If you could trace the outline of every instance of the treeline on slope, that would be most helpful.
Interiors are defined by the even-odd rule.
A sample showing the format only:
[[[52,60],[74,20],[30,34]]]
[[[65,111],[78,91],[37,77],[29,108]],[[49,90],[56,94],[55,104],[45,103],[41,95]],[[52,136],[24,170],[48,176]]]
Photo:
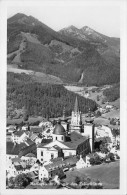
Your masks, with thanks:
[[[117,100],[119,97],[120,99],[120,83],[116,83],[118,84],[114,84],[111,88],[106,89],[103,91],[103,95],[106,96],[107,101],[111,101],[110,102]]]
[[[76,94],[65,89],[64,86],[60,85],[48,85],[50,84],[43,85],[39,84],[41,83],[33,82],[30,76],[24,74],[20,74],[8,73],[7,80],[7,100],[14,102],[15,102],[17,109],[21,109],[25,106],[29,115],[32,116],[54,117],[62,116],[63,112],[63,108],[65,107],[67,117],[68,116],[69,116],[74,107],[75,97],[76,99]],[[84,112],[88,112],[89,107],[93,112],[97,108],[97,104],[93,101],[89,99],[86,99],[77,95],[78,96],[79,106],[81,111]]]
[[[83,84],[90,85],[94,85],[98,86],[107,84],[118,83],[120,79],[120,71],[119,67],[113,66],[112,67],[101,57],[99,53],[92,48],[86,49],[80,54],[75,56],[72,58],[70,53],[68,51],[68,55],[65,56],[60,59],[64,60],[64,64],[59,62],[55,60],[53,53],[51,53],[50,49],[49,49],[45,47],[34,43],[29,43],[28,41],[26,50],[22,55],[21,53],[21,58],[23,65],[24,69],[32,69],[36,71],[40,71],[57,76],[64,80],[68,82],[77,82],[80,80],[82,72],[84,72]]]

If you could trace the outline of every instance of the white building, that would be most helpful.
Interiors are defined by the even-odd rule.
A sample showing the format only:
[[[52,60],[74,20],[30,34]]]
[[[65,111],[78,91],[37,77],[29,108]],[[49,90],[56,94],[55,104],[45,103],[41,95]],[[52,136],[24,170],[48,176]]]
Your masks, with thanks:
[[[26,141],[28,137],[27,133],[23,131],[17,131],[13,133],[12,136],[12,141],[19,144]]]
[[[46,170],[45,166],[40,166],[39,168],[39,172],[38,177],[41,182],[44,178],[49,178],[49,173],[47,169]]]
[[[42,144],[38,145],[37,150],[37,159],[42,162],[49,161],[52,159],[59,157],[64,157],[62,158],[72,155],[76,155],[81,154],[84,156],[90,152],[90,147],[89,138],[82,135],[76,132],[72,132],[70,136],[66,135],[66,132],[63,126],[59,124],[57,124],[54,129],[53,134],[53,141],[47,144]]]
[[[85,158],[82,158],[81,155],[79,161],[77,161],[76,166],[77,169],[88,167],[90,167],[91,166],[89,160],[90,159],[87,155]]]

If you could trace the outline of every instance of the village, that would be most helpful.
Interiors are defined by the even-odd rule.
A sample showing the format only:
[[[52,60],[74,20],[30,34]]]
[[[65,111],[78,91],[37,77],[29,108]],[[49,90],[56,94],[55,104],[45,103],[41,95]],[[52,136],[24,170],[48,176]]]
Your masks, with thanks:
[[[97,117],[90,111],[85,115],[81,113],[78,105],[78,98],[76,97],[74,106],[71,117],[66,117],[66,111],[67,110],[63,109],[63,116],[59,118],[49,120],[45,119],[37,125],[30,126],[27,120],[24,125],[20,126],[16,125],[11,125],[7,126],[6,131],[6,182],[7,188],[30,188],[34,189],[39,188],[95,188],[103,188],[103,183],[100,181],[95,181],[88,178],[79,178],[76,174],[73,182],[68,183],[68,175],[74,174],[79,170],[86,170],[98,165],[105,166],[105,164],[112,162],[119,161],[120,157],[120,127],[119,129],[120,121],[118,118],[110,121],[110,125],[107,125],[96,123]],[[113,109],[113,106],[107,106],[107,108],[103,109],[98,108],[98,112],[104,113],[106,109],[108,110]],[[112,127],[117,124],[117,129]]]

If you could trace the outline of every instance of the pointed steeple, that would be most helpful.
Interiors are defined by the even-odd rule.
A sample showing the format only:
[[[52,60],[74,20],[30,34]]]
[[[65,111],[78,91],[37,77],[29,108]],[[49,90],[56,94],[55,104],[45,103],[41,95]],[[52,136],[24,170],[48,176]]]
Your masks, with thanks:
[[[78,103],[77,96],[76,96],[74,108],[74,111],[75,113],[79,111]]]

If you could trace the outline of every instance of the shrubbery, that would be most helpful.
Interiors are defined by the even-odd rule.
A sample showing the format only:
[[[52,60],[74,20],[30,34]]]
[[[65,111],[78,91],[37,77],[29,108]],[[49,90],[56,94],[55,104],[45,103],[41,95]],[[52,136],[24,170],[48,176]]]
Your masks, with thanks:
[[[75,182],[73,182],[70,184],[68,184],[74,188],[79,189],[103,189],[103,185],[102,184],[99,180],[93,181],[89,178],[79,177],[78,176],[75,178]]]
[[[20,188],[18,189],[25,188],[28,184],[29,186],[30,182],[32,182],[32,180],[28,175],[23,173],[24,174],[20,174],[15,177],[16,178],[12,177],[10,178],[8,182],[9,188]]]

